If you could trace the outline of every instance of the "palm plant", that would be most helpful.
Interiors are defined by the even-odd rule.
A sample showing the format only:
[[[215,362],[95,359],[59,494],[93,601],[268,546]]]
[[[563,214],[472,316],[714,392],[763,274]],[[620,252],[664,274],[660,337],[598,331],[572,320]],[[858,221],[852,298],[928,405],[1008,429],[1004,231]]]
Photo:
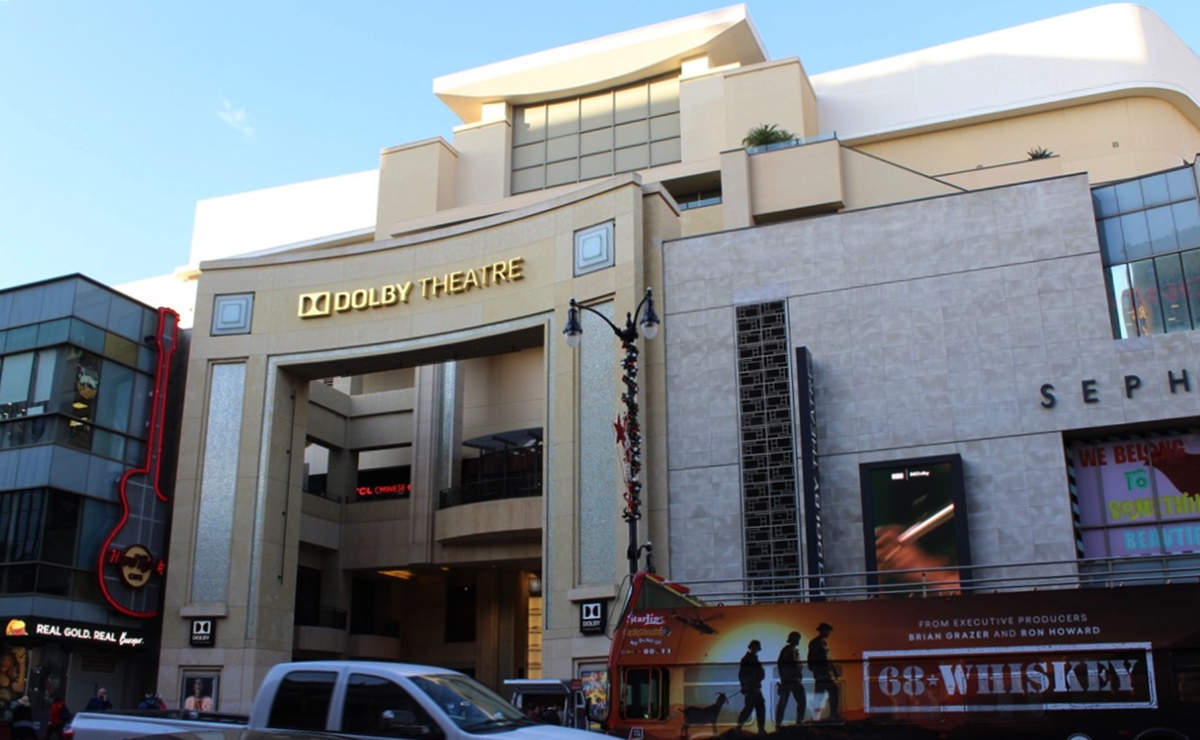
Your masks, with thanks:
[[[793,134],[785,129],[778,128],[777,124],[759,124],[751,129],[742,141],[743,146],[749,147],[762,146],[787,141],[795,138]]]

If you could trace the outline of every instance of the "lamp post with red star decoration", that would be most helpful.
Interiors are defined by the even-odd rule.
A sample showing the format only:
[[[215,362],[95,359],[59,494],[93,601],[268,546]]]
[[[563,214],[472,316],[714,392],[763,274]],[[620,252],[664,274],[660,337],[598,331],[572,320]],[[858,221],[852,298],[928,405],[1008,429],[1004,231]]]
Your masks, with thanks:
[[[660,322],[654,308],[651,289],[647,288],[644,296],[633,313],[627,313],[624,327],[619,327],[603,314],[571,298],[564,331],[565,341],[570,348],[577,348],[582,338],[582,326],[579,319],[580,310],[587,311],[600,317],[609,326],[620,341],[625,354],[621,362],[622,379],[625,389],[620,396],[625,408],[614,423],[617,444],[624,463],[624,506],[622,517],[628,523],[629,539],[627,554],[631,575],[637,572],[641,551],[647,553],[647,570],[653,570],[651,542],[639,547],[637,528],[641,515],[641,433],[639,421],[637,366],[639,351],[636,344],[641,327],[641,335],[650,340],[656,336]]]

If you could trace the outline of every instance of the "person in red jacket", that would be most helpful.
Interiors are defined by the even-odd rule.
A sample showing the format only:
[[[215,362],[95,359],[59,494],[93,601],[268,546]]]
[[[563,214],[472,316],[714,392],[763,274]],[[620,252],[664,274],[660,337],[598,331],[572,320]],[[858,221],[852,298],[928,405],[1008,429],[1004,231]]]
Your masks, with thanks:
[[[46,736],[46,740],[51,740],[56,737],[60,739],[63,738],[63,731],[66,724],[70,721],[71,713],[64,699],[61,695],[55,695],[50,706],[47,730]]]

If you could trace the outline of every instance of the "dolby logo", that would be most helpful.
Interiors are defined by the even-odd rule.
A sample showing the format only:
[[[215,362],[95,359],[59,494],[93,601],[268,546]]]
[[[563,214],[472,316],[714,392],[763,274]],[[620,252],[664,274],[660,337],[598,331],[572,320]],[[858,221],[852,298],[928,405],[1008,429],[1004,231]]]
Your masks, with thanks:
[[[310,318],[330,315],[332,304],[331,292],[325,291],[326,292],[302,294],[299,297],[298,317],[302,318]]]

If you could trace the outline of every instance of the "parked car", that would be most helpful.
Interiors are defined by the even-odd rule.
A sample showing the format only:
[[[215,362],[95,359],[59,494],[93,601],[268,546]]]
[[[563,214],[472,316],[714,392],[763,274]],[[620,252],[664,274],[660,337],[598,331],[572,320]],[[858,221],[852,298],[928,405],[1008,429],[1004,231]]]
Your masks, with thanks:
[[[151,735],[193,733],[211,740],[210,733],[219,732],[224,737],[243,730],[259,733],[334,733],[353,738],[419,738],[423,740],[466,740],[483,735],[495,736],[500,740],[594,740],[595,735],[567,727],[546,725],[530,720],[508,701],[468,676],[452,670],[427,666],[367,661],[316,661],[279,664],[270,670],[260,687],[245,723],[212,712],[172,716],[171,712],[79,712],[65,731],[71,740],[114,740]],[[244,735],[228,740],[250,740]]]
[[[580,682],[562,679],[509,679],[504,681],[504,686],[512,692],[511,702],[527,717],[548,724],[554,724],[584,730],[589,729],[588,709],[586,699]]]

